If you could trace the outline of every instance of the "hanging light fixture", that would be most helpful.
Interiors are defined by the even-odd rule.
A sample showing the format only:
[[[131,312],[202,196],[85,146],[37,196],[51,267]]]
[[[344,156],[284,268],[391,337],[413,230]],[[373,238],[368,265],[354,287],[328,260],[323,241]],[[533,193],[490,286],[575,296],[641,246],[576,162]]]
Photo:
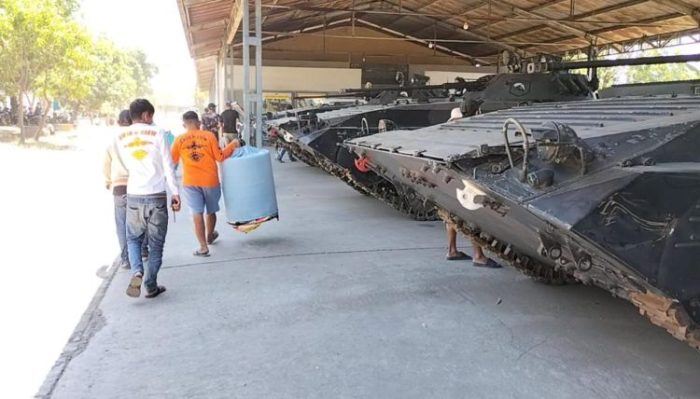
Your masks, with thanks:
[[[469,23],[466,21],[464,21],[463,25],[463,29],[466,30],[470,29],[469,28]]]

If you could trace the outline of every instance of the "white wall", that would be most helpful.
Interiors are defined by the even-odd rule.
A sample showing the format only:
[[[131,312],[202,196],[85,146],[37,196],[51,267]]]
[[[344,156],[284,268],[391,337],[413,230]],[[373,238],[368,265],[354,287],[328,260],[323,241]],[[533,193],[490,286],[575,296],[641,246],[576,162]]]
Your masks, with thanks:
[[[332,92],[347,88],[356,88],[361,86],[361,69],[335,68],[288,67],[263,66],[263,91],[268,92]],[[243,86],[243,67],[237,64],[234,68],[234,86],[236,90],[241,90]],[[254,86],[255,78],[254,67],[251,67],[251,90]]]

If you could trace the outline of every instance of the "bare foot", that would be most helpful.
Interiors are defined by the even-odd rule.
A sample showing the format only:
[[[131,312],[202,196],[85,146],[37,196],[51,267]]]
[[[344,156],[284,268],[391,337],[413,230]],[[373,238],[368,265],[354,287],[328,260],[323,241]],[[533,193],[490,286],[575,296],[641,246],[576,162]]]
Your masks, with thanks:
[[[484,256],[480,257],[475,257],[473,258],[473,262],[479,264],[485,264],[488,262],[489,258],[488,258]]]

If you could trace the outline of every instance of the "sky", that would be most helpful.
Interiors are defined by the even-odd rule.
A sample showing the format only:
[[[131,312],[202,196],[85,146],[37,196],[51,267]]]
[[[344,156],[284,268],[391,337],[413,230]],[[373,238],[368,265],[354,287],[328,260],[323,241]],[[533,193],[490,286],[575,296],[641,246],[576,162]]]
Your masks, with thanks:
[[[152,81],[154,96],[153,101],[157,107],[159,102],[166,102],[170,105],[189,106],[193,104],[196,81],[196,75],[193,61],[190,57],[176,1],[170,0],[121,0],[117,1],[95,0],[82,0],[82,6],[79,13],[84,24],[94,35],[103,34],[122,47],[142,49],[147,55],[149,61],[158,67],[159,73]]]

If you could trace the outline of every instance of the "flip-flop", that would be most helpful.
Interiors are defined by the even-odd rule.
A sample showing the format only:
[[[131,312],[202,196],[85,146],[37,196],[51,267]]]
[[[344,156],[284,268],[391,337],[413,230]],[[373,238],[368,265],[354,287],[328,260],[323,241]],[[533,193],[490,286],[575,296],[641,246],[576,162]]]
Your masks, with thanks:
[[[129,285],[126,291],[126,294],[131,297],[139,297],[141,292],[141,287],[143,280],[143,276],[139,273],[132,275],[130,280]]]
[[[473,266],[475,267],[492,268],[500,268],[503,266],[491,259],[488,259],[486,263],[481,263],[473,262]]]
[[[212,236],[207,241],[208,244],[210,245],[214,243],[218,238],[219,237],[219,233],[216,231],[215,230],[212,234]]]
[[[211,254],[207,251],[208,252],[202,252],[199,250],[195,250],[193,253],[194,256],[201,257],[209,257],[210,255]]]
[[[158,287],[154,290],[150,291],[149,290],[145,296],[145,298],[154,298],[163,293],[167,290],[166,289],[164,286],[156,286]]]
[[[463,252],[459,251],[457,254],[457,255],[452,256],[448,256],[447,255],[446,260],[450,261],[463,260],[468,260],[473,259],[468,255],[467,255]]]

